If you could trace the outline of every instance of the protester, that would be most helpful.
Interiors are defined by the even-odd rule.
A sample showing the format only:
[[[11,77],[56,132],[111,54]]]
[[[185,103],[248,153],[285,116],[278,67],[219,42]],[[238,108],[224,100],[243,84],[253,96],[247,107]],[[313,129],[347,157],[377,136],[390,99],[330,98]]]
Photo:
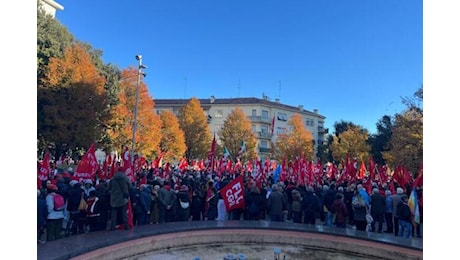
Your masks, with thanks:
[[[47,187],[47,191],[46,202],[48,213],[47,217],[46,226],[47,241],[51,241],[56,240],[61,238],[61,230],[64,218],[64,210],[55,210],[54,196],[56,195],[56,191],[58,191],[58,187],[54,184],[49,184]]]
[[[331,213],[335,216],[332,221],[335,226],[339,228],[346,228],[347,212],[348,214],[347,209],[345,204],[343,200],[343,194],[341,193],[337,193],[335,199],[332,204],[331,209]]]
[[[362,193],[357,193],[353,200],[352,205],[354,213],[354,220],[356,227],[357,230],[366,231],[367,223],[366,219],[366,215],[369,209],[361,194]]]
[[[268,215],[269,215],[271,221],[279,222],[283,222],[283,211],[286,210],[287,206],[287,199],[280,190],[282,187],[277,184],[273,184],[272,187],[272,191],[268,197],[267,206]]]
[[[385,202],[385,215],[386,229],[385,233],[393,233],[393,205],[392,194],[390,190],[385,190],[385,197],[386,195]]]
[[[121,215],[122,222],[126,231],[131,228],[128,223],[127,209],[129,197],[129,192],[130,182],[127,176],[123,172],[119,171],[112,178],[109,183],[108,189],[110,193],[111,217],[111,225],[110,230],[115,230],[116,228],[118,218],[118,214],[122,214]]]
[[[175,220],[174,219],[176,196],[175,192],[171,189],[171,187],[167,181],[166,180],[161,188],[160,187],[159,194],[159,223],[171,222]]]
[[[41,193],[39,189],[37,189],[37,240],[39,244],[45,242],[45,241],[41,239],[42,235],[43,235],[46,228],[47,221],[48,211],[47,205],[45,200],[41,195]]]
[[[374,188],[372,191],[373,193],[370,198],[371,202],[371,208],[370,212],[373,219],[373,221],[371,224],[371,231],[375,233],[375,225],[377,221],[378,223],[378,233],[382,233],[384,220],[385,210],[385,197],[383,197],[380,193],[378,188]]]
[[[309,224],[313,225],[316,224],[316,215],[318,215],[322,210],[321,205],[317,196],[313,193],[314,191],[313,187],[309,186],[307,186],[305,195],[303,196],[301,204],[302,204],[303,218],[303,223],[305,224]]]
[[[409,207],[407,203],[408,201],[408,196],[405,194],[401,196],[401,200],[398,204],[397,209],[397,213],[399,228],[398,235],[399,237],[403,237],[407,239],[411,238],[412,234],[412,215]]]

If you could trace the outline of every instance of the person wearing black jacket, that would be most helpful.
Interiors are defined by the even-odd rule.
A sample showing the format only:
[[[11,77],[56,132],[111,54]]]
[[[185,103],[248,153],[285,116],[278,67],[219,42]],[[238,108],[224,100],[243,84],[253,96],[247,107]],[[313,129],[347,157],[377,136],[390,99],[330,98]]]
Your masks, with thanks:
[[[332,205],[336,197],[337,192],[334,184],[331,184],[329,188],[324,195],[324,205],[326,206],[327,210],[326,223],[324,223],[328,226],[333,226],[332,219],[333,215],[332,210]]]
[[[301,203],[303,214],[303,223],[306,224],[312,224],[312,225],[316,224],[316,213],[322,210],[319,201],[317,197],[313,192],[313,188],[309,185],[306,189],[306,193],[302,199]]]
[[[261,212],[265,210],[265,198],[261,195],[260,191],[256,185],[253,185],[249,193],[246,197],[245,202],[247,220],[260,220],[261,214]]]
[[[412,214],[408,205],[408,196],[405,194],[401,196],[401,202],[398,204],[397,209],[397,213],[399,228],[398,236],[401,237],[405,237],[406,239],[410,239],[412,234],[412,225],[411,221],[412,217]]]
[[[382,233],[384,218],[386,206],[385,199],[380,193],[378,189],[379,188],[374,188],[372,192],[374,193],[371,196],[371,215],[373,219],[373,221],[371,224],[371,231],[375,233],[375,226],[376,222],[379,222],[378,227],[378,233]]]

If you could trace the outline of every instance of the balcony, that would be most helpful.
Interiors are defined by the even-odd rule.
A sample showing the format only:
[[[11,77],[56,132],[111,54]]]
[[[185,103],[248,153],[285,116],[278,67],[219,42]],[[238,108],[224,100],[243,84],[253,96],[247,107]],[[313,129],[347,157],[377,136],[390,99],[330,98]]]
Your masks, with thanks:
[[[318,133],[321,133],[319,134],[324,133],[328,133],[328,129],[323,127],[324,126],[318,126]]]
[[[264,118],[261,116],[248,116],[248,118],[251,122],[252,123],[259,123],[270,124],[272,123],[270,119],[268,118]]]
[[[257,132],[257,138],[270,139],[272,138],[271,134],[267,132]]]

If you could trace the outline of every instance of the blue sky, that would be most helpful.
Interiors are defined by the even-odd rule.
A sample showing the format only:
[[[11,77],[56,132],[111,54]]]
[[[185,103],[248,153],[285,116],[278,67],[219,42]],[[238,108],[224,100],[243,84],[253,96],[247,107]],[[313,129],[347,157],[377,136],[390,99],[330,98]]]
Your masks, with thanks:
[[[372,133],[376,132],[375,124],[384,114],[393,115],[405,109],[400,97],[410,97],[423,83],[423,3],[419,0],[387,0],[383,1],[355,0],[278,1],[272,0],[193,1],[177,0],[164,1],[150,0],[115,1],[57,0],[64,7],[64,11],[58,11],[56,17],[77,39],[90,43],[95,49],[102,49],[104,62],[116,64],[120,69],[137,65],[135,54],[142,54],[144,64],[148,66],[145,81],[153,98],[207,98],[213,95],[217,98],[244,97],[262,97],[263,93],[271,99],[280,98],[282,103],[295,106],[302,105],[308,110],[318,109],[326,118],[325,125],[333,131],[333,125],[336,121],[345,120],[363,126]]]

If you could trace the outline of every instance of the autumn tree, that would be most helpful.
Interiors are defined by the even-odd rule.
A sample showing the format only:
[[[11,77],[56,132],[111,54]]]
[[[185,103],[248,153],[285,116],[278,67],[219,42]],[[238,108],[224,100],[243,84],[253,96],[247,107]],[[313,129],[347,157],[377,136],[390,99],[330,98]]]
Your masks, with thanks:
[[[161,113],[160,117],[162,121],[162,126],[161,130],[162,134],[160,145],[160,149],[164,154],[164,159],[167,161],[177,161],[183,158],[187,148],[185,142],[185,138],[184,133],[180,127],[178,119],[173,112],[165,110]]]
[[[421,105],[423,97],[423,91],[422,88],[416,91],[414,95],[415,101],[411,101],[407,98],[402,101],[408,108],[400,114],[395,114],[394,124],[392,128],[392,134],[389,143],[390,149],[382,154],[384,158],[390,166],[395,167],[399,165],[404,165],[412,174],[416,175],[423,161],[423,109]]]
[[[367,130],[361,127],[357,126],[349,126],[346,130],[341,132],[338,136],[334,135],[333,140],[331,146],[333,157],[336,162],[345,161],[348,153],[351,158],[356,157],[360,160],[364,161],[368,159],[370,150],[370,146],[367,142],[369,135]]]
[[[108,135],[120,152],[123,147],[127,146],[131,149],[132,144],[133,124],[136,99],[136,91],[138,79],[138,69],[130,67],[121,71],[119,102],[112,110],[112,121],[108,124],[112,126],[108,131]],[[154,102],[148,91],[147,86],[140,80],[139,89],[139,95],[138,108],[136,120],[137,124],[136,138],[135,141],[134,152],[149,157],[153,157],[158,150],[161,139],[161,132],[162,122],[159,116],[154,113]]]
[[[222,147],[226,147],[229,151],[232,156],[232,158],[234,161],[239,150],[240,150],[242,141],[244,140],[246,145],[246,152],[242,156],[241,160],[244,161],[255,158],[257,157],[256,148],[257,143],[255,134],[252,130],[251,122],[244,113],[242,109],[238,107],[234,107],[236,108],[229,114],[225,120],[222,128],[219,133],[219,137],[222,143]]]
[[[288,124],[290,129],[285,133],[279,134],[276,140],[275,155],[276,160],[281,161],[285,158],[288,160],[293,160],[299,156],[304,156],[308,159],[313,161],[314,155],[313,138],[312,133],[305,127],[301,114],[296,113],[289,119]]]
[[[66,148],[73,149],[79,147],[89,147],[91,143],[99,141],[104,133],[104,126],[110,117],[107,108],[107,93],[104,86],[106,81],[100,74],[92,62],[89,55],[86,51],[80,44],[77,43],[70,46],[66,49],[62,58],[55,57],[51,57],[42,80],[43,84],[38,86],[37,95],[38,116],[37,119],[38,140],[47,145],[54,144],[56,149],[56,155],[60,156],[60,149]]]
[[[205,114],[198,99],[194,97],[190,99],[190,100],[179,112],[178,118],[179,120],[180,126],[185,135],[185,143],[187,148],[186,153],[186,157],[189,159],[207,158],[207,157],[212,139],[211,132],[210,132]]]

